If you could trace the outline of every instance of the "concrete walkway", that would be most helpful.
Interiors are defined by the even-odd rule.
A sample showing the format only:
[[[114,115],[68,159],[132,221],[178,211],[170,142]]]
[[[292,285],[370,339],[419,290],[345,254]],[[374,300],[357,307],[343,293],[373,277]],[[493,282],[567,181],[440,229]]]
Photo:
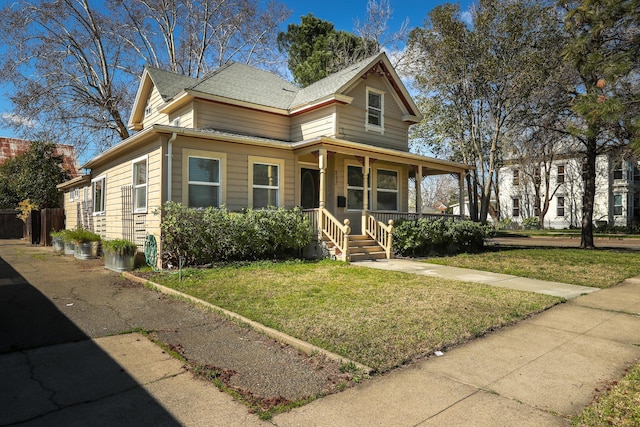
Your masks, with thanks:
[[[379,377],[338,394],[329,396],[275,417],[273,421],[277,426],[563,426],[570,426],[570,417],[579,414],[597,393],[596,389],[605,390],[612,381],[620,379],[628,367],[640,358],[640,276],[614,287],[578,297],[513,326],[505,328],[445,353],[442,357],[432,357],[424,361]]]
[[[107,336],[110,331],[124,331],[130,322],[123,322],[129,307],[157,324],[156,329],[182,328],[186,322],[193,327],[196,340],[202,341],[200,312],[194,308],[187,321],[183,310],[177,310],[175,300],[165,300],[139,288],[106,287],[104,280],[113,275],[101,268],[77,271],[77,283],[70,285],[69,268],[43,271],[42,249],[21,245],[0,245],[0,303],[6,304],[0,314],[0,343],[5,343],[0,355],[0,425],[115,425],[250,426],[254,425],[309,426],[568,426],[570,417],[581,412],[599,390],[622,377],[628,367],[640,358],[640,277],[629,279],[617,286],[603,290],[564,288],[559,284],[537,283],[541,291],[561,292],[568,302],[507,328],[489,334],[438,356],[397,370],[277,416],[269,422],[261,421],[243,406],[208,383],[195,379],[181,364],[143,336],[135,333]],[[395,261],[371,263],[370,267],[399,268],[421,274],[435,275],[515,287],[534,283],[511,277],[492,277],[488,273],[448,270],[439,266]],[[224,346],[201,346],[209,354],[247,351],[235,341]],[[29,282],[47,284],[39,289],[27,286]],[[150,308],[157,306],[164,308],[160,317]],[[97,301],[88,305],[89,296]]]
[[[493,286],[533,292],[571,299],[575,298],[581,295],[587,294],[600,290],[598,288],[574,285],[519,277],[511,275],[487,272],[427,263],[404,259],[393,259],[387,260],[355,262],[351,264],[355,265],[384,270],[396,271],[461,281],[482,283]]]

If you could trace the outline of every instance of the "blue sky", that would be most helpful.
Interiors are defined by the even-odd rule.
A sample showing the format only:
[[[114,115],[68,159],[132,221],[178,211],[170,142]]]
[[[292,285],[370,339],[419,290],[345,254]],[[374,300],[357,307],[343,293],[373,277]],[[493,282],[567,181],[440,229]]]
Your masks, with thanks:
[[[355,22],[358,18],[362,23],[366,18],[366,11],[368,0],[281,0],[292,12],[289,18],[282,26],[282,30],[286,30],[288,23],[300,23],[301,16],[311,13],[315,16],[325,20],[331,21],[338,30],[353,31]],[[390,0],[393,15],[389,25],[391,31],[397,30],[408,17],[410,28],[423,25],[424,20],[428,13],[434,6],[448,2],[443,0]],[[4,99],[8,88],[0,86],[0,115],[9,114],[11,109],[10,103]],[[0,137],[12,137],[16,136],[11,130],[4,128],[0,125]],[[461,10],[465,11],[472,0],[460,0]],[[0,6],[4,6],[10,0],[0,0]]]

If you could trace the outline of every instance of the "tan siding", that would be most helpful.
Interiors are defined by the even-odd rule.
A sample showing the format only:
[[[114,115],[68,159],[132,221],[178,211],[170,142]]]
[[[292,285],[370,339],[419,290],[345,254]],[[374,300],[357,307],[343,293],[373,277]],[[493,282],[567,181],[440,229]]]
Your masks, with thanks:
[[[289,150],[220,141],[208,141],[191,138],[179,138],[173,145],[172,172],[173,176],[172,201],[183,202],[183,195],[182,190],[187,171],[183,169],[183,150],[188,149],[193,150],[208,151],[214,153],[226,153],[226,165],[222,166],[226,169],[226,183],[222,183],[228,209],[234,211],[240,210],[248,207],[248,190],[249,156],[257,156],[285,160],[284,171],[284,182],[280,189],[284,192],[284,207],[292,207],[296,205],[295,196],[295,169],[293,153]]]
[[[198,128],[206,129],[209,128],[223,130],[288,141],[290,138],[290,123],[288,117],[223,104],[199,102],[196,107],[197,115],[196,121]]]
[[[158,108],[164,103],[160,94],[157,89],[153,87],[149,100],[149,102],[152,107],[152,112],[148,116],[144,117],[143,122],[143,127],[145,128],[151,125],[156,124],[162,124],[169,125],[169,117],[165,114],[159,113]]]
[[[332,137],[336,137],[336,106],[329,106],[293,117],[291,118],[291,141],[301,141],[323,136]]]
[[[179,118],[180,120],[179,127],[194,129],[194,124],[193,115],[194,117],[193,108],[193,103],[189,103],[169,115],[169,124],[173,125],[174,121]]]
[[[362,80],[355,88],[349,91],[348,95],[354,98],[352,104],[338,107],[338,127],[341,138],[348,140],[386,148],[408,151],[408,123],[402,121],[403,112],[392,96],[391,89],[379,76],[371,75],[366,80]],[[365,130],[366,104],[366,92],[367,86],[384,92],[384,133]]]
[[[122,209],[122,187],[132,185],[132,161],[148,154],[147,214],[134,214],[134,221],[140,224],[137,228],[135,239],[139,243],[143,242],[146,234],[153,234],[159,239],[160,215],[154,215],[153,211],[162,205],[162,150],[159,142],[145,147],[120,158],[117,163],[113,162],[92,171],[93,179],[106,175],[106,183],[105,216],[95,216],[94,221],[97,231],[101,231],[100,223],[104,223],[103,228],[103,237],[108,239],[123,238]]]

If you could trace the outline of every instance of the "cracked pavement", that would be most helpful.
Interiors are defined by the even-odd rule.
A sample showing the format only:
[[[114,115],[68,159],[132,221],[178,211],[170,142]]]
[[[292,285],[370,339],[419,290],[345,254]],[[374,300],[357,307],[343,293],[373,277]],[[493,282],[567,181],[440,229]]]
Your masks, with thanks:
[[[197,411],[190,409],[185,419],[177,415],[196,400],[206,402],[212,393],[231,399],[208,382],[196,379],[182,362],[167,355],[163,349],[135,331],[148,331],[151,337],[175,349],[193,365],[214,367],[229,374],[226,384],[235,390],[262,401],[296,400],[332,392],[342,380],[338,364],[317,356],[310,357],[218,315],[135,284],[104,268],[101,260],[80,261],[68,256],[54,254],[51,248],[34,247],[20,241],[0,241],[0,384],[0,407],[12,409],[0,412],[0,426],[21,424],[34,425],[87,425],[87,413],[93,425],[136,424],[172,425],[181,424],[196,425],[200,422],[185,421]],[[194,400],[193,394],[176,391],[172,398],[176,407],[159,404],[150,390],[169,381],[187,381],[189,387],[209,387]],[[236,415],[223,424],[242,425],[260,421],[244,406],[232,401]],[[211,416],[210,402],[202,418]]]

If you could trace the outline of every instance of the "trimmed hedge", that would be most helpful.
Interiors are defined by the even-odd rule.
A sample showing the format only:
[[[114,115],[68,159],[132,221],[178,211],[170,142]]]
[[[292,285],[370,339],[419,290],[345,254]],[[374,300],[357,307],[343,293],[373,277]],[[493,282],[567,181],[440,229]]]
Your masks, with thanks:
[[[181,257],[183,266],[204,265],[224,261],[234,261],[284,258],[297,255],[297,251],[311,242],[312,231],[310,222],[300,209],[273,209],[247,210],[243,212],[230,212],[225,208],[192,209],[175,202],[167,202],[163,208],[163,217],[161,227],[163,239],[163,262],[178,267]]]
[[[402,256],[416,256],[449,255],[466,252],[474,253],[482,251],[485,241],[492,232],[491,227],[470,221],[454,221],[442,218],[435,220],[422,218],[417,220],[407,221],[399,221],[394,229],[393,245],[395,253]]]

